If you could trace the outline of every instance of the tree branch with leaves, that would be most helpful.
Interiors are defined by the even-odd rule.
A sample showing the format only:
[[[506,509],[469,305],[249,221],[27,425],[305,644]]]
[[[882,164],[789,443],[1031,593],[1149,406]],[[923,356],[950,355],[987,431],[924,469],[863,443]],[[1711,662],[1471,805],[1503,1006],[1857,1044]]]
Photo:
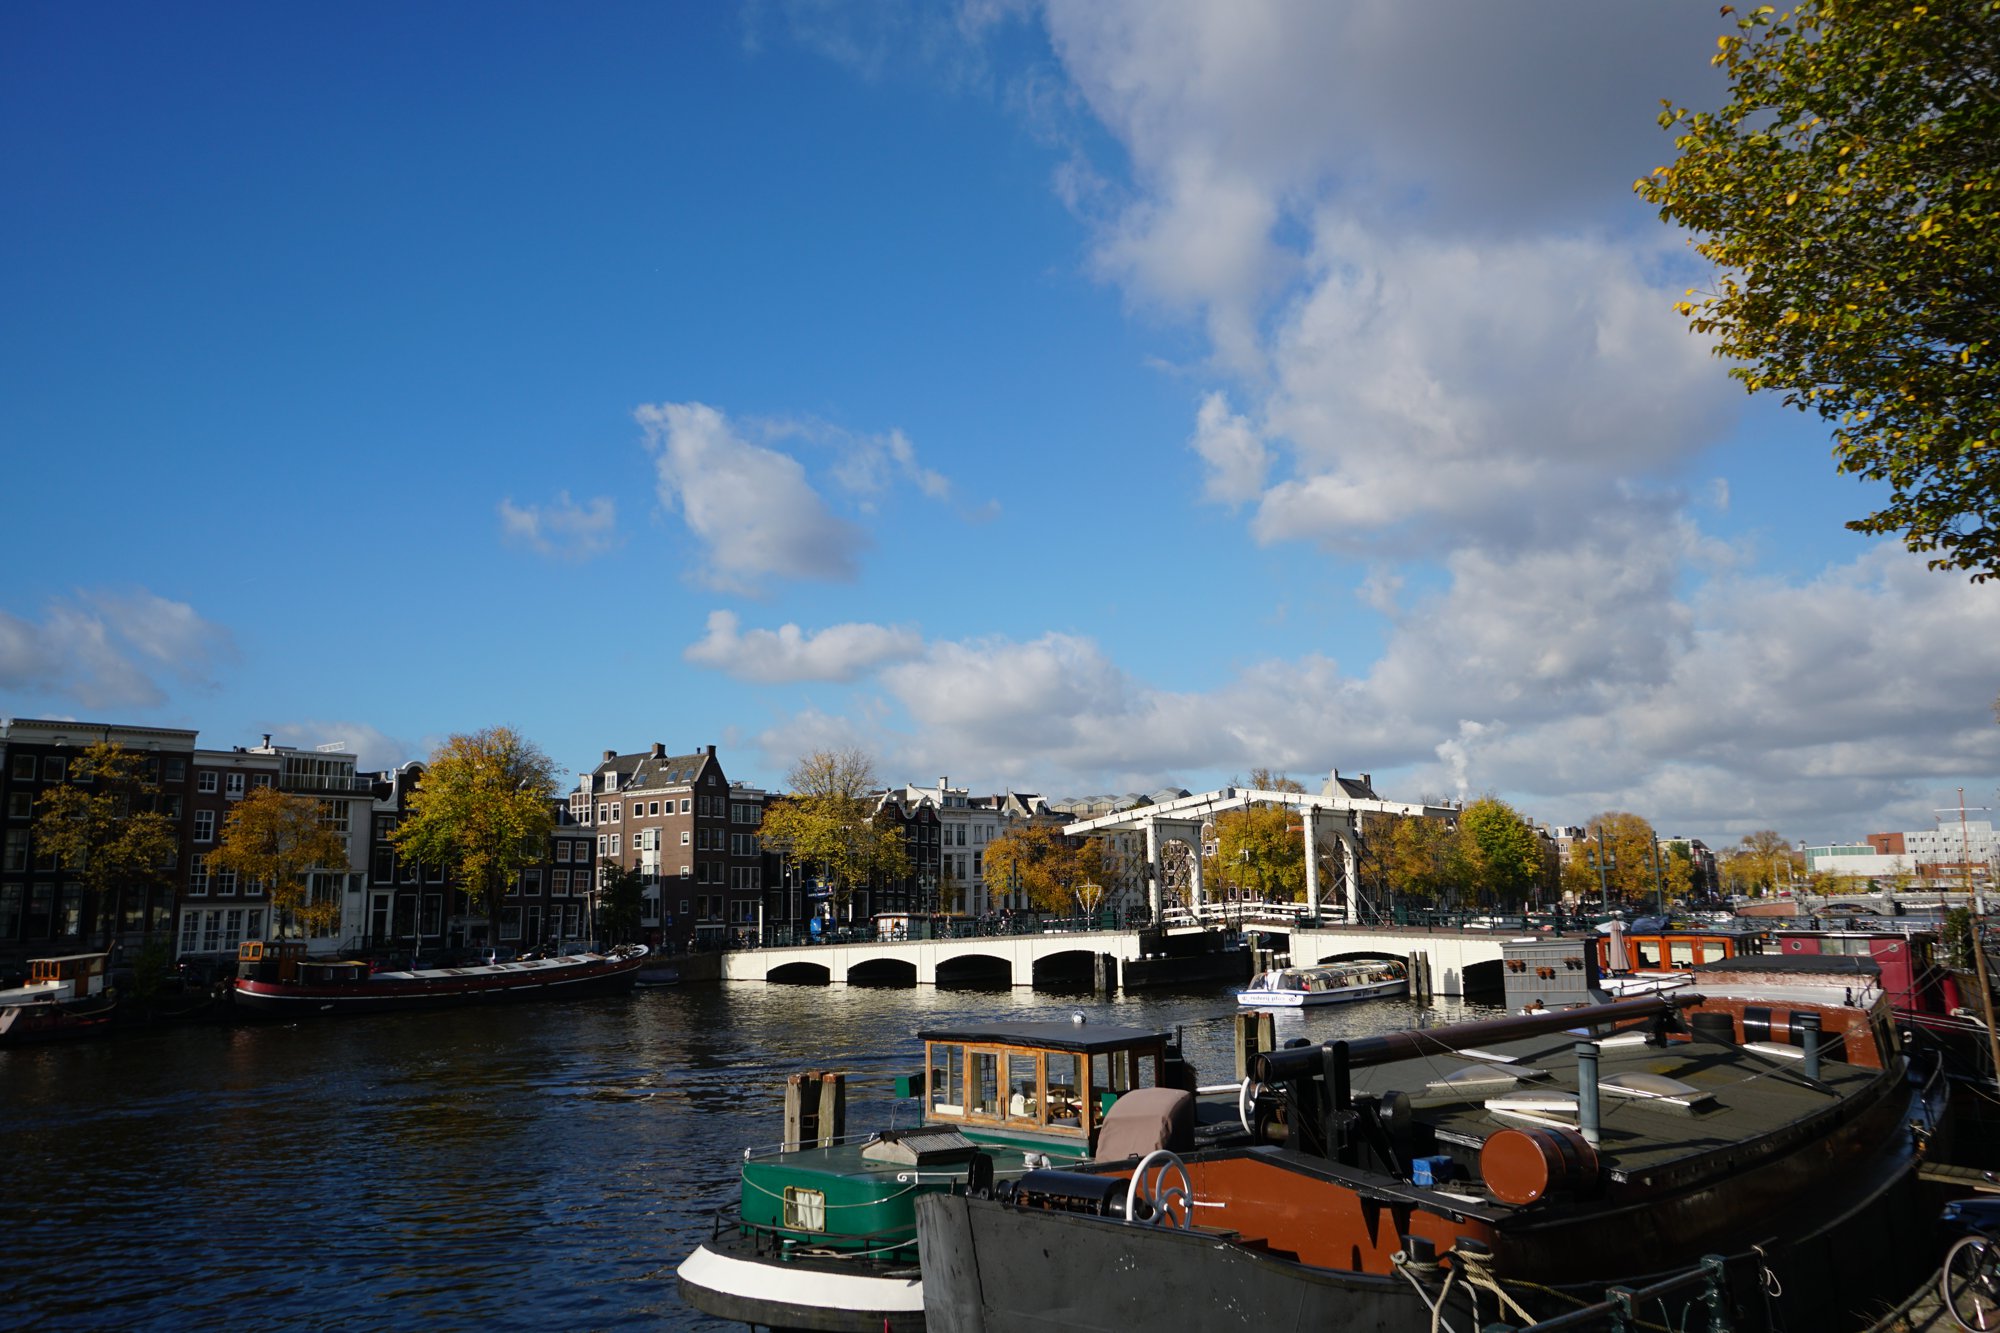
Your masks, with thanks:
[[[434,751],[408,802],[408,814],[390,836],[401,856],[425,864],[443,866],[457,881],[473,906],[491,924],[501,898],[525,867],[540,864],[547,856],[548,841],[554,825],[555,769],[547,754],[509,727],[497,726],[474,733],[452,735]]]
[[[322,800],[261,786],[250,792],[228,812],[217,849],[208,856],[210,866],[234,872],[245,882],[263,885],[274,913],[281,914],[281,934],[293,924],[312,934],[338,925],[342,911],[338,897],[314,900],[309,879],[315,869],[349,871],[347,842],[332,826]]]
[[[80,879],[93,900],[89,916],[103,920],[103,942],[108,944],[126,892],[159,883],[179,849],[179,835],[175,823],[163,813],[142,807],[155,801],[158,788],[147,768],[146,758],[109,741],[92,744],[71,764],[65,784],[44,791],[38,801],[32,839],[40,852],[56,856],[60,864]]]
[[[1712,62],[1727,72],[1732,99],[1714,112],[1665,105],[1659,120],[1680,155],[1633,185],[1666,219],[1698,234],[1694,247],[1720,270],[1714,291],[1689,294],[1677,307],[1750,391],[1768,390],[1832,423],[1837,470],[1888,486],[1888,503],[1847,527],[1868,534],[1897,533],[1934,568],[1968,570],[1974,582],[2000,576],[2000,150],[2000,5],[1991,0],[1808,0],[1785,13],[1759,5],[1720,38]]]

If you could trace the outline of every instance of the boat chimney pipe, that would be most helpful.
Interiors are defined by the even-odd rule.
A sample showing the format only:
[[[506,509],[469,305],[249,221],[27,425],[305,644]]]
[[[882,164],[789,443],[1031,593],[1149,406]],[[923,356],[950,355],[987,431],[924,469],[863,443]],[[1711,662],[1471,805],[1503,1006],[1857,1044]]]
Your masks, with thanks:
[[[1821,1078],[1820,1057],[1820,1040],[1823,1023],[1819,1014],[1808,1012],[1796,1014],[1791,1022],[1801,1031],[1803,1054],[1803,1073],[1806,1078],[1816,1081]]]
[[[1574,1048],[1577,1066],[1579,1126],[1583,1139],[1594,1148],[1601,1143],[1598,1075],[1599,1049],[1597,1043],[1590,1041],[1579,1041]]]

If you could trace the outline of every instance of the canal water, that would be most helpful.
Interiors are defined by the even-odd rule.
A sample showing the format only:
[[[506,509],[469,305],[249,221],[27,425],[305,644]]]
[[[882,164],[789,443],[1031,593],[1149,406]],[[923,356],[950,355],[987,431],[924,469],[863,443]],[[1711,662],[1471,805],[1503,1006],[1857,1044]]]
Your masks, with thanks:
[[[317,1328],[727,1329],[680,1304],[673,1270],[734,1198],[740,1150],[780,1139],[784,1074],[810,1068],[849,1070],[849,1130],[911,1122],[916,1103],[892,1098],[890,1079],[921,1067],[919,1028],[962,1020],[1059,1018],[1184,1030],[1187,1052],[1205,1083],[1231,1077],[1233,993],[1226,987],[1108,997],[1005,990],[893,989],[738,984],[645,990],[624,998],[274,1026],[188,1027],[0,1054],[0,1307],[9,1326],[79,1329]],[[1315,1039],[1443,1023],[1493,1010],[1381,1000],[1279,1016],[1279,1036]]]

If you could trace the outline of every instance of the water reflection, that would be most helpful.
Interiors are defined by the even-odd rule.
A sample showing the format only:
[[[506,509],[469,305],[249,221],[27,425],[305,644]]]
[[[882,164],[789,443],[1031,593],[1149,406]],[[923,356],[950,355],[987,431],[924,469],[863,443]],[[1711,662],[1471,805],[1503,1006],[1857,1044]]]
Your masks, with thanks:
[[[967,1020],[1085,1016],[1092,1022],[1179,1028],[1204,1081],[1228,1079],[1233,1059],[1231,992],[1222,987],[1115,998],[1038,992],[747,985],[649,990],[624,999],[266,1027],[182,1029],[76,1046],[0,1052],[0,1124],[9,1158],[0,1176],[0,1209],[15,1222],[0,1295],[15,1325],[178,1329],[195,1323],[300,1327],[726,1328],[680,1306],[672,1270],[734,1196],[742,1147],[779,1139],[785,1074],[809,1067],[849,1070],[849,1121],[856,1129],[912,1120],[917,1106],[891,1098],[890,1078],[921,1067],[920,1029]],[[1376,1001],[1278,1016],[1279,1039],[1359,1034],[1460,1017],[1458,1007],[1424,1013],[1403,1001]]]

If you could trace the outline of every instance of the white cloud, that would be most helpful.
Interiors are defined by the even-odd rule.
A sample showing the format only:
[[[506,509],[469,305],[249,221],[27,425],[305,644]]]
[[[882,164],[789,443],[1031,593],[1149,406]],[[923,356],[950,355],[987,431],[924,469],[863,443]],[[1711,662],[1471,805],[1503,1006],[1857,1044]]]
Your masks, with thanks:
[[[269,729],[275,743],[307,749],[336,744],[357,756],[357,768],[362,771],[381,771],[391,769],[409,760],[424,758],[430,750],[390,735],[368,724],[348,721],[300,721],[272,724]]]
[[[890,663],[915,658],[922,650],[921,636],[912,628],[850,623],[833,625],[810,633],[789,622],[775,630],[758,629],[742,632],[737,614],[723,609],[709,613],[705,637],[685,650],[685,660],[721,671],[736,679],[766,684],[811,681],[848,682]]]
[[[582,505],[576,504],[567,491],[559,492],[553,505],[516,506],[510,496],[501,501],[497,509],[505,539],[543,554],[580,562],[608,551],[615,545],[616,519],[614,502],[608,497],[597,497]]]
[[[1226,394],[1210,393],[1201,404],[1191,446],[1208,467],[1203,491],[1209,499],[1233,505],[1256,499],[1262,493],[1269,466],[1268,452],[1253,426],[1243,417],[1230,411]]]
[[[72,699],[87,708],[156,706],[166,700],[162,677],[200,688],[210,688],[215,667],[237,656],[229,630],[199,616],[189,604],[164,598],[143,589],[89,589],[51,600],[39,622],[0,611],[0,689]]]
[[[869,544],[863,531],[833,514],[807,479],[803,466],[789,455],[746,441],[717,410],[699,403],[664,403],[639,407],[635,412],[655,462],[658,495],[663,508],[679,510],[689,531],[703,544],[707,555],[705,578],[717,588],[754,593],[769,578],[794,578],[847,581],[857,576],[856,554]]]

